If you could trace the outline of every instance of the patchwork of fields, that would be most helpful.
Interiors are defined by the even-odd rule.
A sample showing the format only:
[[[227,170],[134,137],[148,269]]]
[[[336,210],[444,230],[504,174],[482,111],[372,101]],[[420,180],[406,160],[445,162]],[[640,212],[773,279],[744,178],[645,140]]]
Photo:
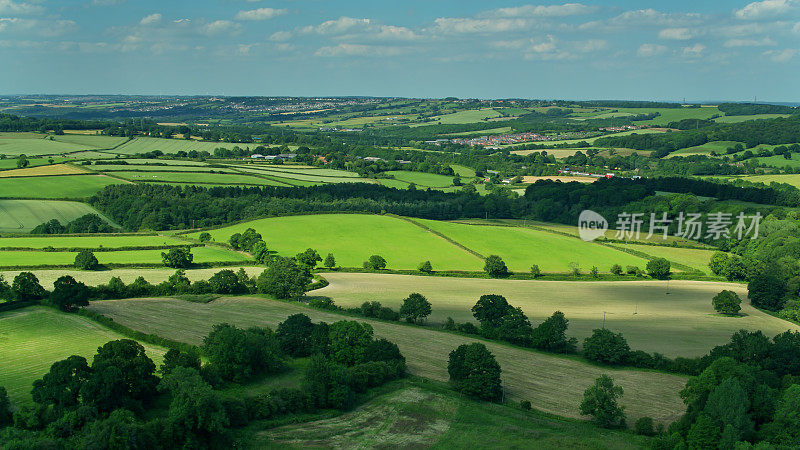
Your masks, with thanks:
[[[56,219],[65,224],[77,218],[87,214],[97,214],[104,218],[99,212],[87,204],[78,202],[41,200],[20,200],[0,199],[0,233],[27,233],[37,226],[52,219]]]
[[[106,186],[116,184],[124,184],[126,181],[102,175],[65,175],[63,176],[43,176],[0,179],[0,198],[34,198],[49,199],[82,198],[89,197]]]

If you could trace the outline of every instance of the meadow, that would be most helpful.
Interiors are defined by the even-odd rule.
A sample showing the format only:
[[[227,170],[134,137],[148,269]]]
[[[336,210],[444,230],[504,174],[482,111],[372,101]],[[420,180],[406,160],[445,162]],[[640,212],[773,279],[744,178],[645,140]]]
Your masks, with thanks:
[[[800,189],[800,174],[777,174],[775,175],[760,175],[737,177],[734,178],[757,183],[763,183],[767,185],[774,182],[777,183],[784,183],[789,184]]]
[[[395,180],[401,181],[407,183],[413,183],[418,186],[423,187],[441,188],[451,186],[453,182],[453,177],[444,175],[409,171],[387,171],[386,174],[393,176]]]
[[[111,248],[180,245],[185,245],[187,241],[170,236],[148,235],[107,235],[100,234],[91,236],[84,236],[58,235],[31,237],[0,237],[0,248],[43,248],[47,247],[60,248]]]
[[[0,199],[0,232],[7,233],[27,233],[37,226],[52,219],[56,219],[65,224],[77,218],[87,214],[97,214],[110,221],[92,207],[85,203],[66,201],[36,200],[20,200]]]
[[[632,114],[646,114],[658,112],[659,116],[653,119],[642,121],[637,123],[645,125],[666,125],[671,122],[676,122],[685,119],[699,119],[703,120],[710,119],[712,116],[724,114],[716,107],[710,107],[690,108],[685,107],[681,108],[618,108],[618,112],[626,112]]]
[[[122,184],[126,182],[103,175],[68,175],[66,176],[43,176],[0,179],[0,198],[30,198],[53,199],[68,199],[89,197],[106,186],[116,184]]]
[[[578,265],[584,273],[594,265],[602,272],[607,272],[612,264],[635,265],[643,268],[647,261],[641,258],[603,246],[578,239],[537,230],[517,227],[475,225],[419,219],[413,220],[435,231],[484,256],[495,255],[501,256],[510,270],[528,272],[532,264],[537,264],[543,272],[570,272],[573,263]]]
[[[244,172],[267,176],[286,183],[296,183],[298,180],[308,182],[309,184],[316,183],[336,183],[359,182],[369,182],[364,178],[360,178],[356,173],[342,171],[338,174],[339,171],[328,169],[319,169],[320,173],[314,170],[303,170],[291,171],[287,170],[279,171],[263,167],[256,168],[244,167],[239,166],[238,170]]]
[[[501,366],[506,396],[513,401],[528,400],[538,409],[545,412],[573,418],[579,418],[578,406],[584,389],[603,373],[609,374],[617,384],[624,387],[626,394],[622,400],[630,420],[646,415],[663,422],[676,420],[685,408],[678,394],[685,384],[686,377],[647,371],[594,366],[577,359],[516,348],[496,342],[484,342]],[[204,304],[168,299],[114,300],[93,302],[88,308],[93,311],[109,316],[116,322],[140,331],[198,345],[215,323],[226,322],[242,327],[266,325],[273,328],[291,314],[305,313],[314,321],[332,322],[350,318],[338,314],[311,309],[297,303],[273,301],[268,299],[243,297],[239,298],[223,298]],[[396,343],[405,357],[411,374],[443,381],[448,380],[447,361],[449,352],[461,344],[481,341],[474,338],[436,331],[424,328],[364,319],[357,320],[371,324],[377,337],[384,337]]]
[[[126,141],[128,138],[96,135],[70,135],[52,136],[39,133],[5,133],[0,133],[0,153],[8,156],[29,155],[55,155],[79,152],[85,150],[109,149]]]
[[[633,244],[619,244],[615,243],[609,245],[616,247],[635,251],[647,254],[652,256],[665,258],[673,262],[681,264],[706,273],[710,273],[708,266],[711,257],[716,251],[710,250],[664,246]]]
[[[500,117],[503,115],[492,108],[483,108],[485,109],[468,110],[460,111],[448,114],[433,117],[434,122],[428,123],[421,123],[415,125],[417,126],[427,125],[435,123],[448,124],[464,124],[485,121],[483,120]]]
[[[246,222],[227,227],[208,231],[216,242],[227,242],[232,234],[242,232],[251,227],[261,234],[269,249],[275,251],[284,256],[292,256],[309,248],[315,248],[324,258],[329,252],[333,253],[339,266],[346,267],[358,267],[374,253],[385,257],[389,269],[416,269],[421,262],[429,259],[435,269],[464,270],[482,270],[483,260],[449,243],[445,240],[404,220],[388,216],[355,214],[327,214],[269,218]],[[191,233],[188,237],[197,238],[200,233]]]
[[[169,172],[124,171],[114,172],[115,176],[128,180],[138,182],[169,182],[192,183],[201,184],[208,183],[232,185],[257,185],[280,186],[286,186],[286,184],[274,180],[242,174],[234,173],[203,173]]]
[[[640,281],[552,281],[469,279],[383,274],[323,273],[330,285],[311,294],[329,296],[340,306],[357,306],[366,301],[377,301],[396,309],[411,292],[418,292],[426,296],[432,305],[431,325],[436,327],[450,317],[458,322],[475,321],[470,310],[482,294],[503,294],[510,304],[521,307],[535,326],[559,309],[569,320],[568,335],[577,337],[581,341],[595,329],[603,326],[605,312],[605,327],[624,335],[632,349],[661,353],[671,357],[682,356],[690,357],[704,355],[714,346],[727,342],[732,334],[740,329],[761,330],[770,337],[787,330],[800,330],[799,326],[759,311],[749,305],[745,284],[673,280],[669,281],[644,280]],[[723,289],[733,290],[742,298],[742,317],[729,317],[715,314],[711,299]]]
[[[52,176],[50,175],[77,175],[91,173],[81,168],[67,164],[56,164],[52,165],[48,165],[25,168],[0,171],[0,178],[23,177]]]
[[[207,151],[211,153],[217,148],[226,148],[230,149],[237,147],[244,149],[247,148],[254,148],[260,145],[259,143],[247,143],[203,142],[194,140],[176,139],[167,139],[147,137],[137,137],[130,141],[113,150],[113,153],[122,154],[134,154],[151,152],[158,149],[164,153],[175,153],[179,151],[184,151],[188,152],[193,150],[200,151]]]
[[[789,117],[789,114],[761,114],[757,115],[746,115],[728,116],[724,116],[714,119],[715,122],[722,123],[736,123],[751,120],[757,120],[772,119],[782,117]]]
[[[61,157],[28,157],[28,168],[47,165],[51,164],[51,160],[55,163],[60,163],[68,160],[67,158]],[[0,170],[16,170],[17,168],[18,159],[13,157],[2,159],[0,159]]]
[[[712,151],[719,155],[725,155],[727,148],[733,147],[737,144],[741,144],[743,143],[732,141],[713,141],[697,146],[680,149],[671,153],[670,152],[670,157],[675,156],[705,155],[709,155]]]
[[[11,250],[0,251],[0,266],[4,267],[27,266],[34,267],[38,266],[43,267],[65,265],[72,265],[78,252],[58,251],[47,251],[27,250],[23,251]],[[154,250],[127,250],[96,252],[95,255],[100,264],[123,264],[127,265],[146,264],[162,264],[162,249]],[[251,261],[247,256],[224,248],[207,246],[208,247],[192,247],[193,263],[222,263]]]
[[[72,314],[65,314],[46,307],[30,307],[20,310],[5,312],[0,316],[0,382],[7,389],[12,402],[31,403],[30,392],[33,381],[42,377],[53,363],[75,354],[87,358],[89,364],[98,347],[109,341],[124,338],[123,336],[107,329],[96,323],[85,318]],[[158,368],[165,352],[163,348],[145,344],[147,355],[155,361]]]

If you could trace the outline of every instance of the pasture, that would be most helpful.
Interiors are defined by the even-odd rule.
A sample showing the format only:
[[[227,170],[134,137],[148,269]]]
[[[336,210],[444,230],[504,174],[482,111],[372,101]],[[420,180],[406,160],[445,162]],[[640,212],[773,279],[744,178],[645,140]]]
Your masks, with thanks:
[[[656,257],[661,257],[706,273],[710,273],[708,266],[711,256],[717,251],[711,250],[650,245],[632,244],[616,244],[610,244],[615,247],[641,252]]]
[[[0,237],[0,248],[43,248],[47,247],[60,248],[101,248],[138,247],[152,246],[185,245],[187,241],[169,236],[147,235],[113,235],[99,234],[92,236],[73,236],[57,235],[30,237]]]
[[[77,218],[87,214],[97,214],[109,221],[109,220],[92,207],[85,203],[65,201],[37,200],[0,200],[0,233],[27,233],[37,226],[52,219],[56,219],[65,224]]]
[[[5,133],[0,133],[0,154],[10,157],[14,157],[24,154],[28,156],[47,155],[56,155],[80,151],[86,149],[85,147],[74,143],[64,142],[49,139],[46,135],[34,133]]]
[[[592,266],[597,266],[600,271],[607,272],[614,263],[624,266],[632,264],[643,268],[647,260],[600,245],[565,236],[527,228],[477,225],[419,219],[414,220],[484,256],[500,255],[511,271],[528,272],[532,264],[537,264],[543,272],[570,272],[573,263],[578,265],[583,272],[587,272]]]
[[[743,144],[735,141],[713,141],[702,145],[680,149],[670,153],[670,157],[675,156],[705,155],[709,155],[712,151],[719,155],[725,155],[728,147],[733,147],[737,144]]]
[[[522,183],[535,183],[536,181],[543,180],[557,181],[566,183],[570,182],[593,183],[599,179],[595,177],[577,176],[522,176]]]
[[[244,232],[248,228],[253,228],[262,235],[269,249],[275,251],[284,256],[292,256],[309,248],[315,248],[323,258],[329,253],[333,253],[339,266],[346,267],[358,267],[374,253],[385,257],[389,269],[416,269],[421,262],[430,260],[435,270],[482,270],[483,260],[451,244],[440,237],[404,220],[388,216],[355,214],[324,214],[281,217],[261,219],[208,231],[216,242],[227,242],[232,234]],[[188,237],[197,238],[200,233],[191,233]]]
[[[54,165],[47,165],[25,168],[0,171],[0,178],[21,177],[32,177],[58,175],[75,175],[86,174],[87,171],[79,167],[67,164],[56,164]]]
[[[453,177],[444,175],[409,171],[387,171],[386,174],[393,176],[395,180],[407,183],[413,183],[418,186],[423,187],[441,188],[451,186],[453,182]]]
[[[34,267],[39,266],[44,267],[51,266],[72,265],[78,252],[60,251],[41,251],[35,250],[29,251],[7,250],[0,252],[0,266],[4,267],[27,266]],[[161,253],[166,250],[158,249],[154,250],[126,250],[97,252],[95,255],[100,264],[123,264],[128,265],[145,264],[149,265],[156,264],[162,264],[162,258]],[[194,263],[221,263],[250,261],[249,257],[233,251],[218,247],[193,247]]]
[[[737,177],[734,178],[757,183],[763,183],[767,185],[771,183],[784,183],[800,188],[800,174],[778,174],[774,175],[760,175]]]
[[[784,117],[788,117],[791,115],[785,114],[760,114],[756,115],[748,115],[724,116],[714,119],[715,122],[722,123],[736,123],[751,120],[757,120],[772,119]]]
[[[84,198],[89,197],[106,186],[126,183],[123,181],[103,175],[70,175],[66,176],[44,176],[0,179],[0,198],[22,198],[63,199]]]
[[[29,168],[34,167],[47,165],[51,164],[50,159],[55,163],[60,163],[66,161],[67,159],[63,157],[28,157],[27,159],[29,164],[28,165]],[[17,169],[18,158],[11,157],[10,158],[0,159],[0,170],[6,170]]]
[[[421,126],[435,123],[448,124],[462,124],[478,122],[503,116],[493,108],[483,108],[485,109],[465,110],[434,117],[433,116],[434,122],[428,123],[423,123],[415,124],[415,126]]]
[[[62,313],[50,308],[36,306],[0,314],[0,383],[6,388],[13,403],[30,403],[30,392],[33,381],[42,377],[54,362],[64,359],[72,355],[78,355],[86,357],[90,365],[98,347],[112,340],[123,339],[123,336],[107,329],[96,323],[80,316]],[[166,349],[145,344],[147,355],[159,366]]]
[[[661,353],[671,357],[682,356],[691,357],[705,354],[713,347],[727,342],[732,334],[740,329],[761,330],[770,337],[787,330],[800,330],[800,326],[769,315],[751,307],[747,301],[747,290],[744,284],[673,280],[668,282],[651,280],[618,282],[602,281],[589,282],[469,279],[381,274],[324,273],[331,285],[312,293],[331,297],[340,306],[357,306],[366,301],[377,301],[396,309],[411,292],[418,292],[426,296],[432,305],[431,325],[437,326],[450,317],[459,322],[474,321],[470,309],[483,294],[503,294],[512,305],[521,307],[535,326],[559,309],[570,320],[567,335],[577,337],[581,341],[595,329],[602,327],[605,312],[605,327],[624,335],[632,349]],[[714,311],[710,300],[724,288],[736,292],[743,299],[741,317],[719,316]]]
[[[539,410],[572,418],[579,418],[578,406],[584,389],[603,373],[609,374],[627,392],[622,400],[631,421],[645,414],[664,422],[676,420],[685,408],[678,395],[685,383],[687,377],[645,371],[594,366],[577,359],[515,348],[500,343],[484,342],[501,366],[506,396],[515,401],[528,400]],[[150,333],[198,345],[215,323],[226,322],[242,327],[266,325],[273,328],[291,314],[305,313],[314,321],[334,322],[353,318],[328,312],[311,309],[296,303],[275,301],[262,298],[221,298],[206,304],[202,304],[170,299],[112,300],[92,302],[88,309],[112,317],[116,322],[143,332]],[[389,339],[397,344],[406,359],[409,371],[413,374],[442,381],[448,380],[447,367],[448,354],[460,344],[478,342],[478,339],[416,327],[364,319],[357,320],[372,324],[376,336]]]
[[[165,153],[175,153],[179,151],[184,151],[188,152],[193,150],[200,151],[207,151],[211,153],[217,148],[226,148],[230,149],[237,147],[244,149],[249,148],[254,148],[260,145],[259,143],[248,143],[202,142],[193,140],[173,139],[167,139],[147,137],[137,137],[130,141],[113,150],[113,153],[134,155],[133,154],[152,152],[150,151],[159,150]]]
[[[202,184],[206,183],[232,185],[254,185],[285,186],[286,184],[273,180],[259,177],[236,173],[207,173],[167,172],[127,171],[114,172],[115,176],[128,180],[138,182],[156,182]]]

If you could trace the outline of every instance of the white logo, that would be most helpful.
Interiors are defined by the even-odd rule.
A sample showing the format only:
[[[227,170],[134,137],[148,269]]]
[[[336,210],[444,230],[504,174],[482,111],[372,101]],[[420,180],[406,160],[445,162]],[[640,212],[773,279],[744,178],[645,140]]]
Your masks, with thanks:
[[[579,216],[579,223],[578,225],[580,238],[585,241],[592,241],[604,235],[609,225],[605,218],[596,212],[589,210],[583,210]]]

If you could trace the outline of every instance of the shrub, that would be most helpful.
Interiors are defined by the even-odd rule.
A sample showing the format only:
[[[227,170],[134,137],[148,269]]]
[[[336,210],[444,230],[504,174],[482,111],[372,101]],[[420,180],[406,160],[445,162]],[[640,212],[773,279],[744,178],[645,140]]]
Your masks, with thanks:
[[[739,297],[735,292],[727,290],[723,290],[712,299],[712,303],[715,310],[719,313],[727,315],[737,315],[740,310],[741,299]]]
[[[431,264],[430,261],[425,261],[419,265],[418,270],[419,271],[425,273],[429,273],[433,272],[433,269]]]
[[[308,301],[309,306],[316,308],[328,310],[338,310],[339,308],[330,297],[311,297]]]
[[[333,269],[336,265],[336,261],[334,256],[332,253],[328,253],[323,263],[325,267],[329,269]]]
[[[753,306],[774,311],[780,310],[784,303],[784,296],[786,291],[786,287],[782,279],[773,274],[766,273],[755,275],[748,285],[748,296]]]
[[[541,276],[541,271],[538,265],[535,264],[531,266],[530,271],[531,275],[535,278],[537,278]]]
[[[504,277],[509,275],[509,271],[506,265],[500,256],[496,255],[491,255],[486,258],[484,267],[484,271],[491,277],[495,278],[499,278]]]
[[[529,411],[532,409],[532,406],[530,401],[525,400],[520,402],[520,407],[522,410]]]
[[[612,274],[617,275],[622,275],[623,271],[622,267],[618,264],[615,264],[611,266],[610,271]]]
[[[363,267],[366,269],[377,270],[382,270],[386,268],[387,263],[385,259],[379,255],[371,255],[368,260],[363,263]]]
[[[624,406],[619,406],[617,401],[624,393],[622,388],[614,385],[613,380],[608,376],[604,374],[595,380],[594,384],[585,390],[583,400],[580,405],[580,413],[583,415],[592,416],[594,422],[601,427],[610,428],[623,427],[625,423],[625,419]]]
[[[210,233],[206,232],[202,232],[199,236],[198,238],[200,242],[207,242],[211,241],[211,237]]]
[[[652,436],[656,435],[653,418],[646,416],[640,418],[635,422],[634,427],[636,434],[647,436]]]
[[[641,271],[641,269],[635,266],[629,265],[627,266],[626,267],[626,273],[629,275],[639,275]]]
[[[161,254],[164,265],[173,268],[187,268],[191,266],[193,260],[193,256],[189,247],[173,247],[167,252],[162,252]]]
[[[592,361],[607,364],[621,364],[625,362],[630,352],[630,349],[622,334],[614,333],[606,329],[595,329],[592,335],[584,340],[583,351],[585,357]]]
[[[501,399],[502,395],[501,378],[501,368],[489,350],[482,343],[462,344],[449,354],[448,371],[450,378],[450,382],[454,389],[466,395],[490,401],[497,401]]]
[[[665,279],[669,277],[670,273],[670,263],[667,259],[663,258],[656,258],[647,262],[646,268],[647,272],[651,277],[659,279]]]
[[[89,250],[81,250],[76,256],[74,261],[74,265],[77,269],[82,270],[97,270],[100,266],[98,261],[94,254]]]
[[[593,266],[590,271],[590,275],[594,278],[598,278],[599,276],[599,271],[597,267],[595,266]]]

